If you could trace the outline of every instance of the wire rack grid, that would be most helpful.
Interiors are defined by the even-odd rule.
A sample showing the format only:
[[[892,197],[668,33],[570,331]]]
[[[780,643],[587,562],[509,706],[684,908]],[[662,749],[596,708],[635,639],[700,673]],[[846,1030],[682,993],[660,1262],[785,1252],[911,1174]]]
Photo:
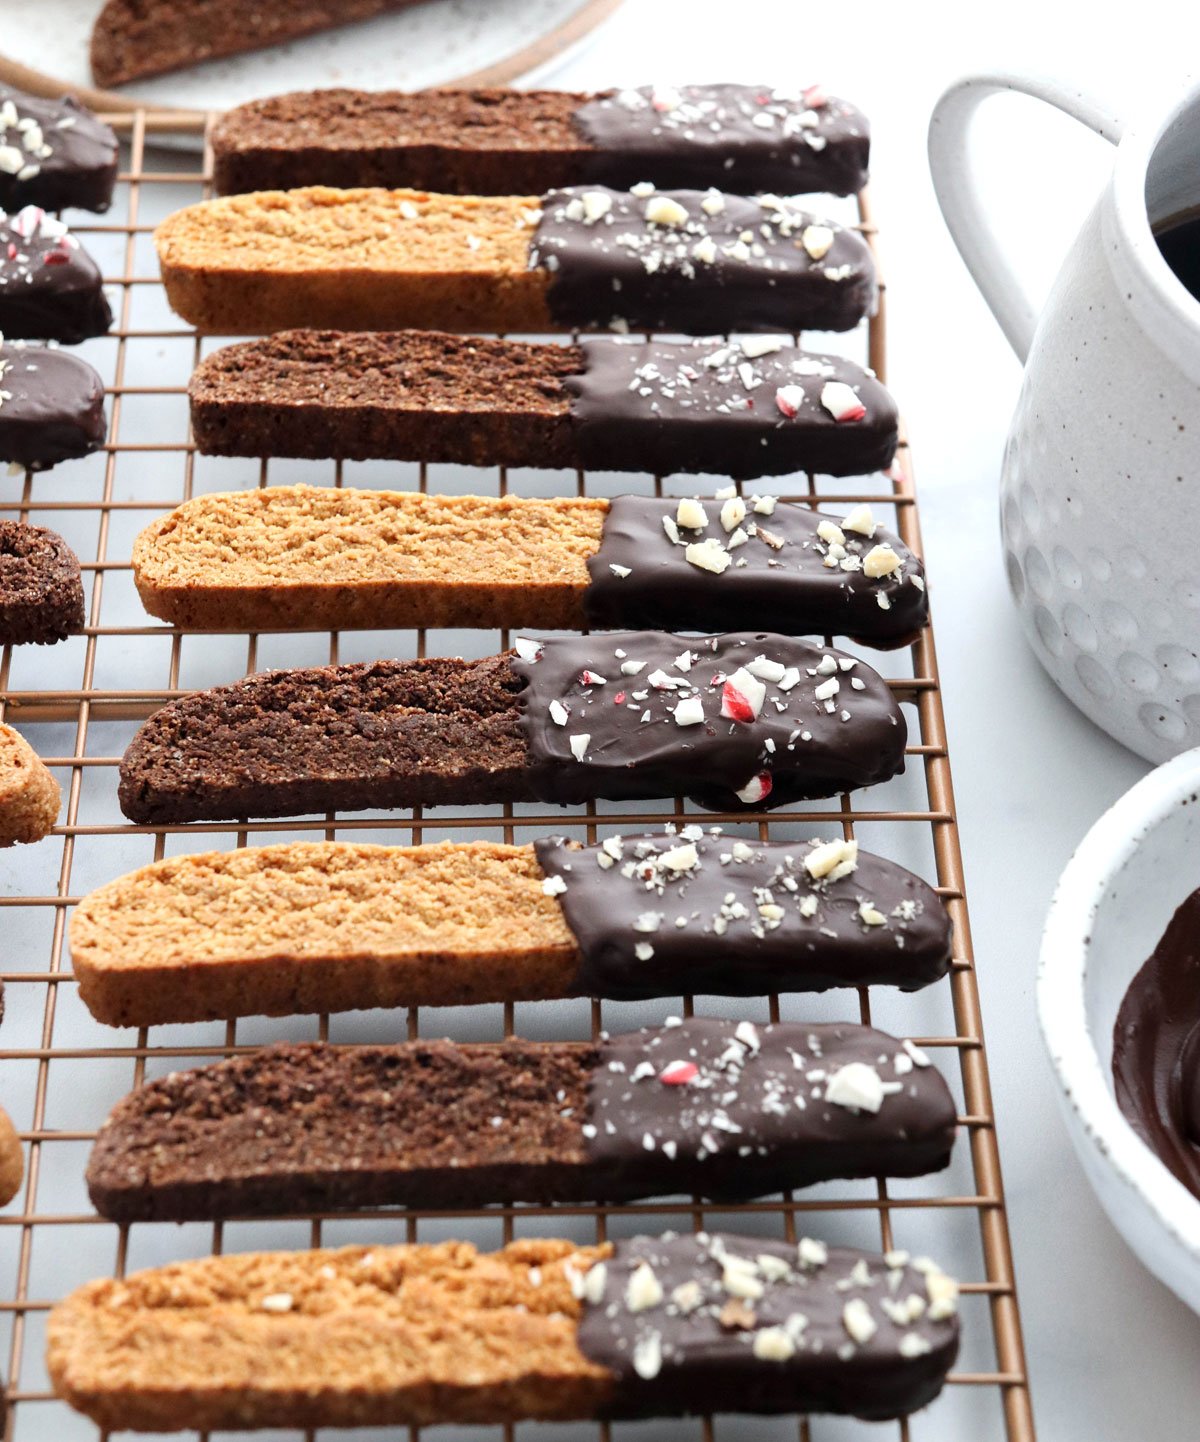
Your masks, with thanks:
[[[1001,1438],[1034,1442],[1032,1421],[932,630],[902,652],[866,653],[915,712],[905,775],[869,792],[752,817],[698,813],[680,799],[662,810],[606,803],[563,811],[517,806],[150,828],[128,825],[115,807],[116,765],[138,722],[172,696],[268,667],[423,654],[485,655],[510,641],[506,632],[412,632],[187,634],[147,620],[137,602],[128,561],[133,535],[156,514],[207,490],[299,481],[494,494],[689,494],[725,481],[383,464],[231,461],[197,456],[187,433],[186,378],[216,340],[198,338],[166,309],[152,249],[153,224],[175,208],[209,195],[206,125],[141,111],[108,117],[127,143],[127,163],[111,215],[72,226],[101,263],[115,302],[112,334],[82,347],[108,385],[109,442],[98,454],[43,474],[0,477],[0,511],[63,532],[81,557],[90,599],[83,633],[56,647],[0,650],[0,718],[18,725],[63,782],[66,805],[51,838],[0,859],[0,965],[9,1011],[0,1040],[0,1093],[27,1147],[27,1177],[18,1201],[0,1219],[0,1358],[7,1354],[7,1442],[97,1437],[96,1429],[52,1397],[41,1358],[46,1313],[57,1297],[91,1277],[228,1250],[464,1237],[490,1248],[518,1236],[553,1234],[584,1242],[651,1230],[719,1227],[791,1239],[809,1231],[836,1242],[930,1253],[963,1280],[963,1353],[943,1397],[927,1411],[887,1429],[838,1418],[715,1418],[558,1428],[564,1440],[703,1442],[846,1442],[895,1434],[903,1442]],[[883,989],[733,1001],[704,997],[631,1004],[576,1001],[276,1019],[118,1031],[94,1023],[77,998],[65,942],[70,907],[89,889],[166,854],[318,836],[413,843],[478,834],[525,842],[551,830],[587,839],[679,821],[685,815],[761,840],[845,835],[932,879],[955,925],[955,957],[948,981],[906,997]],[[759,1020],[864,1020],[929,1047],[959,1099],[960,1141],[948,1172],[914,1181],[842,1182],[733,1207],[685,1197],[616,1207],[511,1205],[448,1214],[395,1210],[209,1224],[113,1226],[92,1214],[82,1177],[89,1144],[111,1105],[142,1080],[279,1039],[351,1043],[413,1037],[574,1039],[651,1023],[691,1009]],[[920,533],[909,447],[905,437],[888,475],[841,482],[809,475],[769,486],[810,504],[866,501],[919,552]],[[885,302],[875,318],[851,337],[805,338],[852,352],[885,375]],[[533,1436],[532,1426],[442,1429],[451,1442]],[[879,251],[867,194],[839,205]]]

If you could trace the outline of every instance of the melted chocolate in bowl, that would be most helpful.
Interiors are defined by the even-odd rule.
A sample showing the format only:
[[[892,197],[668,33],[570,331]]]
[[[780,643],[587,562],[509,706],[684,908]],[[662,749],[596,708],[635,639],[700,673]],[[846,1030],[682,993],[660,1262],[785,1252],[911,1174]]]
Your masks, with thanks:
[[[1200,1197],[1200,892],[1196,890],[1179,906],[1151,957],[1136,974],[1121,1003],[1113,1032],[1113,1070],[1116,1100],[1124,1116],[1167,1167],[1195,1196]]]
[[[1192,295],[1200,299],[1200,211],[1194,210],[1169,218],[1154,227],[1154,235],[1160,251],[1178,278]]]

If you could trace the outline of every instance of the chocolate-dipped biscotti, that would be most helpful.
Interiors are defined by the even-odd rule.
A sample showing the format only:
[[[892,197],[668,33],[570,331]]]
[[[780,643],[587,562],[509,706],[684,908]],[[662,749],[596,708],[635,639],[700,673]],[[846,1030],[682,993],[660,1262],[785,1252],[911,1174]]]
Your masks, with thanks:
[[[141,825],[409,806],[485,805],[534,800],[570,806],[594,799],[648,799],[685,793],[713,811],[781,805],[879,783],[901,772],[908,728],[887,683],[862,661],[805,641],[761,632],[694,639],[650,631],[518,640],[516,651],[471,661],[449,658],[375,662],[269,672],[175,700],[143,724],[121,760],[119,798],[124,815]]]
[[[11,212],[33,204],[53,213],[72,207],[99,212],[109,209],[118,174],[119,147],[114,131],[70,95],[56,101],[29,94],[8,85],[0,85],[0,209]]]
[[[166,294],[173,310],[203,333],[250,334],[307,326],[373,331],[403,328],[532,332],[586,328],[663,330],[705,335],[739,331],[849,330],[875,308],[877,288],[872,252],[859,234],[775,196],[747,198],[710,191],[661,191],[646,183],[629,190],[566,188],[540,196],[458,197],[413,190],[309,188],[255,193],[202,202],[175,213],[159,226],[155,236]]]
[[[188,386],[192,425],[198,449],[215,455],[401,460],[669,473],[683,470],[747,478],[806,470],[836,475],[864,474],[891,465],[899,436],[895,401],[875,377],[847,359],[804,352],[779,336],[745,337],[738,341],[647,342],[595,336],[575,345],[540,344],[420,332],[346,334],[303,330],[221,348],[201,361]]]
[[[862,188],[868,175],[869,129],[866,117],[850,103],[827,95],[819,84],[792,88],[719,84],[645,87],[589,93],[501,89],[398,91],[320,90],[279,95],[235,107],[218,121],[212,133],[215,190],[225,194],[316,185],[406,187],[461,194],[541,193],[563,185],[599,184],[628,188],[649,177],[663,187],[703,189],[717,179],[723,189],[743,194],[825,192],[848,195]]]
[[[29,204],[11,216],[0,211],[0,332],[9,339],[40,339],[71,343],[106,334],[113,319],[97,264],[61,220]]]
[[[947,1166],[956,1130],[955,1108],[947,1084],[919,1048],[863,1026],[788,1023],[761,1027],[706,1016],[589,1043],[536,1043],[518,1040],[479,1045],[421,1041],[389,1046],[280,1045],[148,1083],[120,1102],[100,1130],[87,1168],[88,1191],[99,1213],[115,1221],[212,1219],[397,1205],[426,1209],[479,1207],[494,1202],[614,1201],[681,1193],[738,1200],[842,1177],[919,1176]]]
[[[147,612],[186,629],[334,629],[394,627],[676,627],[711,631],[769,623],[779,632],[852,635],[857,640],[893,646],[913,637],[928,618],[922,562],[863,505],[840,517],[764,495],[742,499],[731,486],[711,499],[471,497],[297,486],[202,495],[151,523],[134,542],[132,571]]]
[[[80,631],[84,623],[84,600],[80,567],[77,557],[61,536],[46,528],[0,518],[0,645],[27,644],[52,644]]]
[[[465,1243],[230,1255],[176,1264],[82,1286],[52,1310],[47,1325],[47,1366],[56,1394],[104,1428],[154,1431],[378,1425],[493,1424],[528,1419],[634,1418],[736,1410],[755,1413],[832,1412],[879,1420],[905,1415],[936,1398],[958,1351],[957,1284],[928,1259],[831,1247],[809,1237],[796,1244],[725,1234],[667,1235],[584,1247],[557,1240],[521,1240],[488,1255]]]
[[[32,471],[45,470],[64,460],[78,458],[91,453],[103,444],[107,433],[103,381],[93,367],[79,357],[53,347],[0,343],[0,461],[21,465]]]
[[[524,847],[485,842],[394,847],[318,842],[176,856],[149,865],[84,896],[70,916],[70,948],[81,999],[97,1019],[111,1025],[139,1025],[385,1007],[472,1004],[584,995],[623,1000],[694,994],[747,996],[872,984],[914,990],[944,977],[952,960],[950,921],[934,890],[913,874],[846,841],[752,843],[690,825],[677,834],[611,836],[590,847],[552,837]]]

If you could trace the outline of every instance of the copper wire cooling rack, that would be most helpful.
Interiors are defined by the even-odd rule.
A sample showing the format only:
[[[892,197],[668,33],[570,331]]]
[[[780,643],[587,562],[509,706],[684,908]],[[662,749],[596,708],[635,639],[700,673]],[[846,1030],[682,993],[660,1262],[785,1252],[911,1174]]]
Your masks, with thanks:
[[[96,1438],[96,1429],[52,1398],[42,1360],[46,1311],[64,1292],[90,1278],[219,1251],[466,1237],[488,1248],[517,1236],[560,1235],[582,1242],[665,1228],[724,1228],[791,1239],[808,1232],[839,1242],[932,1254],[963,1280],[963,1354],[944,1394],[930,1410],[888,1428],[841,1419],[715,1417],[655,1423],[558,1427],[556,1438],[719,1442],[842,1442],[895,1435],[903,1442],[1034,1438],[932,631],[902,652],[866,653],[911,707],[907,774],[869,792],[752,817],[700,815],[680,800],[658,812],[642,804],[553,810],[542,806],[373,814],[155,828],[129,826],[116,810],[116,765],[138,722],[172,696],[266,667],[415,654],[487,655],[510,640],[493,632],[183,634],[144,617],[132,585],[128,558],[134,534],[155,515],[202,491],[299,481],[475,493],[681,494],[718,487],[723,479],[633,477],[365,463],[257,462],[198,457],[188,441],[185,383],[196,360],[217,342],[196,338],[165,307],[150,232],[167,212],[207,195],[208,162],[156,144],[189,129],[174,118],[143,113],[110,117],[128,143],[128,162],[111,215],[74,225],[112,282],[114,332],[82,347],[109,385],[110,441],[101,453],[41,475],[0,476],[0,512],[61,530],[81,557],[91,597],[84,634],[56,647],[0,651],[0,718],[18,725],[62,780],[66,806],[51,839],[0,856],[0,961],[9,1011],[0,1034],[0,1094],[27,1145],[27,1177],[18,1201],[0,1217],[0,1356],[8,1382],[7,1440]],[[114,1226],[92,1214],[81,1177],[91,1139],[113,1102],[142,1080],[279,1039],[349,1043],[415,1037],[574,1039],[649,1023],[694,1006],[691,996],[635,1005],[573,1001],[399,1012],[382,1011],[119,1031],[94,1023],[78,999],[65,940],[69,910],[83,892],[162,855],[314,836],[408,843],[480,835],[525,842],[551,830],[586,838],[663,825],[688,815],[753,839],[850,836],[933,879],[956,927],[955,959],[949,980],[908,997],[883,989],[732,1001],[697,997],[696,1010],[763,1020],[861,1018],[931,1049],[959,1099],[961,1138],[949,1171],[913,1181],[834,1183],[741,1206],[710,1206],[693,1197],[623,1206],[504,1206],[445,1214],[398,1210],[208,1224]],[[843,482],[808,475],[768,486],[813,504],[865,501],[917,551],[920,533],[908,444],[889,475]],[[847,350],[885,374],[884,306],[871,324],[849,337],[805,337],[807,344]],[[443,1429],[450,1442],[534,1436],[533,1426]],[[876,243],[867,196],[835,204]]]

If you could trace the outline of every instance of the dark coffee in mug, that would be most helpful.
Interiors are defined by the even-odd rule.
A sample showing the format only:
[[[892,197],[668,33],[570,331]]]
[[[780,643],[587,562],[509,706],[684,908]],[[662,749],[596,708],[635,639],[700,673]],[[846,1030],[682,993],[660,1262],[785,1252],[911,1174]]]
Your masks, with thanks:
[[[1192,295],[1200,299],[1200,210],[1194,209],[1171,217],[1154,227],[1154,234],[1161,253],[1174,273]]]

